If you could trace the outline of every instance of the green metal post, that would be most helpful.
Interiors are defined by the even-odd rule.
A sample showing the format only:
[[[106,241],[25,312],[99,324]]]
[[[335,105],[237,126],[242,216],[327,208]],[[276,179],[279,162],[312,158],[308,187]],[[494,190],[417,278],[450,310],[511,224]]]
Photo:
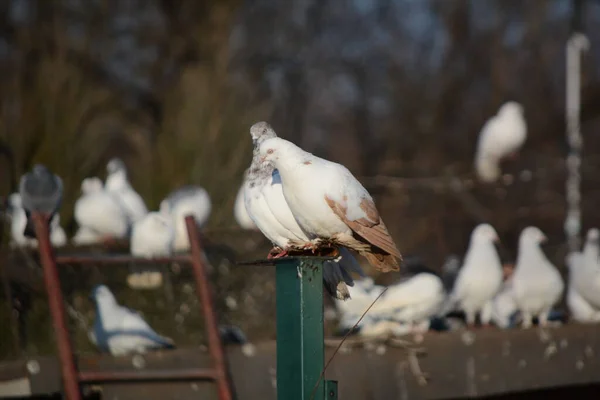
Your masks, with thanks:
[[[322,275],[323,259],[314,257],[290,257],[276,260],[277,330],[277,400],[337,400],[337,392],[335,388],[335,397],[326,396],[325,387],[332,388],[336,385],[319,379],[324,366],[323,315],[323,292]]]

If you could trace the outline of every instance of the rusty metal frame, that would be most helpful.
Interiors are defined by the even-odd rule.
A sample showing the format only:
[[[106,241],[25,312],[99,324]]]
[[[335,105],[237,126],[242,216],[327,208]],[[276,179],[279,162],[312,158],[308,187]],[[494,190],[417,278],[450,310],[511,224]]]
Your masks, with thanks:
[[[119,255],[99,257],[81,255],[77,256],[55,256],[50,242],[47,216],[35,212],[33,216],[39,245],[40,259],[44,273],[44,279],[58,348],[64,391],[67,400],[81,400],[79,383],[152,380],[215,380],[220,400],[232,400],[232,389],[227,371],[223,346],[220,339],[211,291],[206,270],[206,259],[201,245],[200,236],[195,220],[192,216],[186,216],[185,220],[190,243],[191,255],[146,259]],[[57,264],[102,264],[106,266],[131,262],[140,263],[161,263],[173,262],[190,263],[192,267],[198,295],[206,322],[205,324],[209,351],[213,368],[199,368],[157,371],[95,373],[91,372],[77,372],[65,317],[64,302],[61,290]]]

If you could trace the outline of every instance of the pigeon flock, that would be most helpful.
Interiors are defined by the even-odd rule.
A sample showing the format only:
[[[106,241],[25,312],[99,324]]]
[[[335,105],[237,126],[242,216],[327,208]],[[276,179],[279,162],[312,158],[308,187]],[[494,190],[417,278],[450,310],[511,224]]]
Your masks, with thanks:
[[[535,322],[546,327],[557,319],[554,307],[561,301],[565,286],[559,271],[546,257],[540,246],[547,239],[540,229],[530,226],[521,231],[515,267],[508,270],[502,263],[495,246],[500,238],[491,224],[483,223],[474,228],[464,257],[449,256],[439,273],[425,267],[416,256],[403,259],[368,191],[344,166],[318,157],[279,137],[266,121],[251,125],[250,134],[253,145],[253,157],[234,202],[233,214],[241,229],[260,231],[274,246],[267,256],[273,259],[299,254],[319,254],[325,250],[334,256],[323,265],[323,285],[335,302],[340,332],[354,331],[365,337],[419,335],[431,329],[455,329],[457,315],[464,314],[459,326],[494,325],[504,330],[519,325],[527,329]],[[173,191],[160,204],[159,211],[149,211],[144,201],[129,182],[125,164],[117,158],[108,161],[106,180],[90,176],[81,182],[81,195],[75,203],[74,214],[77,230],[71,241],[76,246],[128,238],[132,255],[151,259],[189,250],[190,245],[184,217],[192,214],[200,228],[209,220],[212,204],[208,193],[203,187],[188,185]],[[62,180],[42,165],[38,165],[21,178],[19,192],[9,196],[8,201],[13,246],[37,247],[31,216],[35,211],[47,215],[51,242],[54,247],[64,246],[67,241],[59,216],[63,187]],[[119,305],[107,286],[95,287],[92,297],[96,305],[96,320],[89,339],[100,349],[115,355],[174,347],[172,340],[157,334],[138,313]],[[476,148],[474,166],[477,177],[484,183],[495,182],[501,175],[501,161],[517,153],[526,140],[527,131],[522,105],[509,101],[483,126]],[[566,261],[569,273],[566,301],[572,319],[585,323],[600,322],[600,230],[590,229],[582,252],[569,254]],[[129,274],[127,281],[132,288],[154,288],[162,284],[162,275],[156,266],[143,266]],[[377,285],[364,272],[355,254],[362,255],[371,267],[380,272],[401,271],[398,283],[385,287]]]

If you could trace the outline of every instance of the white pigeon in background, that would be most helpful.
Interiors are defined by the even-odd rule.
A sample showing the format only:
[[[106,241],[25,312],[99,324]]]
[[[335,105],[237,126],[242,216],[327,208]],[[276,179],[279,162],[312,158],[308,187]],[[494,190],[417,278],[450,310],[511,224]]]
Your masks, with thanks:
[[[527,136],[527,126],[523,114],[523,106],[516,102],[510,101],[501,106],[497,114],[486,122],[481,131],[479,137],[475,157],[475,169],[479,179],[484,182],[494,182],[501,176],[500,162],[506,157],[516,153],[523,145]]]
[[[583,249],[583,254],[578,252],[569,254],[567,260],[567,264],[569,268],[569,287],[572,300],[577,301],[576,295],[581,296],[580,306],[583,301],[595,310],[600,310],[600,259],[598,259],[599,245],[599,236],[597,228],[593,228],[588,231]]]
[[[374,304],[370,311],[375,318],[389,320],[399,322],[409,326],[413,333],[423,333],[428,331],[431,319],[439,314],[442,310],[442,306],[446,298],[446,294],[442,280],[437,276],[431,273],[422,272],[396,284],[389,286],[387,290],[378,302]]]
[[[132,223],[137,221],[144,217],[149,212],[142,198],[132,187],[128,179],[126,167],[122,160],[113,157],[107,164],[107,177],[105,183],[105,187],[107,191],[115,195],[122,204],[126,212],[129,219]]]
[[[551,309],[560,299],[564,289],[564,284],[560,274],[547,258],[540,247],[541,243],[548,240],[539,228],[530,226],[525,228],[520,234],[517,261],[513,276],[513,288],[514,296],[522,317],[522,327],[527,328],[531,326],[534,317],[538,317],[540,326],[546,326]]]
[[[99,178],[95,177],[83,179],[81,186],[82,195],[75,203],[74,212],[74,216],[79,228],[78,232],[73,239],[73,243],[78,245],[89,244],[105,239],[112,238],[123,238],[128,235],[130,226],[130,221],[124,208],[114,194],[104,190],[102,182]]]
[[[595,307],[589,302],[579,293],[578,288],[581,284],[580,278],[585,278],[585,262],[584,255],[579,252],[574,252],[568,254],[566,263],[569,269],[569,281],[566,302],[569,309],[571,318],[582,323],[595,323],[600,322],[600,308]]]
[[[491,307],[491,300],[501,289],[503,280],[502,265],[494,244],[499,238],[494,228],[488,224],[480,224],[472,232],[468,249],[464,259],[463,265],[458,274],[448,303],[449,307],[458,307],[465,312],[467,325],[474,326],[477,313],[481,313],[480,318],[483,325],[489,324],[492,312]]]
[[[334,299],[339,318],[339,327],[345,330],[350,329],[358,322],[360,318],[383,291],[385,288],[379,285],[375,285],[373,279],[369,277],[365,277],[359,280],[355,280],[353,286],[348,288],[351,297],[347,300],[339,299]],[[360,328],[370,323],[371,314],[369,311],[357,326]]]
[[[161,213],[172,217],[175,229],[174,251],[185,251],[189,250],[190,246],[189,238],[185,218],[188,215],[192,215],[195,219],[198,227],[203,227],[207,222],[211,212],[211,201],[209,195],[205,189],[198,186],[189,185],[180,188],[174,191],[170,194],[161,202],[160,207]]]
[[[130,242],[130,251],[133,256],[138,257],[149,258],[168,257],[172,254],[175,237],[175,232],[174,223],[170,216],[164,214],[159,212],[151,212],[133,225]],[[162,274],[156,267],[146,266],[141,267],[134,267],[132,273],[128,276],[127,281],[130,287],[135,288],[154,288],[162,285]]]
[[[174,344],[171,339],[161,336],[152,329],[139,313],[118,304],[114,296],[106,286],[100,285],[93,290],[92,294],[96,307],[96,316],[93,331],[88,333],[90,340],[102,350],[109,352],[114,356],[119,356],[134,353],[144,353],[152,349],[173,348]]]
[[[9,210],[9,214],[11,222],[11,246],[24,247],[37,247],[37,240],[29,238],[24,235],[24,231],[27,221],[26,215],[21,203],[21,197],[19,193],[13,193],[8,197]]]
[[[24,235],[25,227],[27,223],[27,219],[25,211],[22,207],[21,200],[21,195],[18,193],[14,193],[9,196],[8,202],[9,204],[9,215],[11,219],[11,245],[13,246],[37,248],[38,244],[36,239],[29,238]],[[50,241],[53,247],[63,247],[66,243],[66,235],[64,230],[60,225],[60,216],[57,212],[51,219],[50,224]]]
[[[53,247],[61,247],[65,246],[67,242],[67,238],[66,234],[64,230],[60,224],[60,216],[57,212],[52,219],[50,223],[50,240]]]
[[[315,156],[292,143],[276,136],[261,142],[256,156],[276,169],[281,180],[284,198],[299,226],[312,242],[312,247],[318,247],[321,242],[331,242],[354,250],[365,257],[374,268],[383,272],[398,270],[401,255],[379,214],[372,197],[348,169],[341,165]]]
[[[240,227],[246,230],[257,230],[258,228],[247,212],[244,194],[244,184],[243,182],[240,188],[237,193],[234,205],[234,217],[236,221]],[[248,173],[247,169],[244,174],[244,182]]]
[[[518,311],[518,307],[514,297],[512,281],[512,277],[510,277],[504,281],[501,291],[491,300],[492,304],[491,309],[492,311],[491,318],[495,325],[503,329],[509,328],[513,326],[514,318]]]
[[[285,255],[292,241],[302,244],[310,244],[310,240],[306,234],[300,227],[288,205],[283,193],[282,183],[278,172],[273,166],[262,162],[259,153],[259,147],[266,140],[276,137],[276,133],[267,122],[258,122],[249,129],[254,144],[253,160],[244,182],[244,196],[246,208],[250,217],[261,231],[273,244],[281,249],[277,256]],[[341,257],[337,260],[325,262],[323,270],[323,279],[325,287],[329,294],[339,299],[347,299],[350,295],[347,287],[353,285],[353,279],[350,275],[351,270],[364,277],[362,269],[351,253],[343,248],[339,247]]]

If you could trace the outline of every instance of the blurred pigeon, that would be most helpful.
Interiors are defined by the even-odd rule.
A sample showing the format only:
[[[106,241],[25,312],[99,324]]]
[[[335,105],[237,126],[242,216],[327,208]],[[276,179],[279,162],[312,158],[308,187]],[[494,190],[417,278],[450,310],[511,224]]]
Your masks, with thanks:
[[[259,147],[257,156],[277,169],[281,178],[284,197],[299,225],[312,241],[312,248],[317,247],[320,242],[331,242],[350,248],[365,256],[371,265],[382,272],[398,270],[401,255],[381,218],[369,193],[344,166],[315,156],[301,149],[292,143],[280,138],[274,137],[264,141]]]
[[[477,313],[481,313],[480,318],[482,324],[488,324],[491,319],[491,300],[500,291],[502,284],[502,266],[497,252],[494,243],[499,240],[495,230],[490,224],[480,224],[472,232],[468,249],[464,259],[464,263],[457,276],[450,298],[449,307],[457,306],[465,312],[467,325],[474,326]]]
[[[133,353],[144,353],[148,350],[175,347],[171,339],[158,335],[144,320],[140,314],[118,304],[110,290],[105,285],[100,285],[93,290],[92,295],[96,305],[96,317],[93,329],[89,334],[90,339],[101,351],[110,352],[113,356],[118,356]]]
[[[128,180],[126,167],[122,160],[114,158],[107,163],[107,170],[108,174],[105,183],[105,187],[107,191],[115,195],[122,204],[129,219],[133,223],[144,217],[149,212],[142,198],[132,187]]]
[[[566,262],[569,272],[569,278],[567,298],[567,304],[573,318],[580,322],[595,322],[599,321],[600,311],[600,263],[593,254],[597,251],[598,242],[597,230],[589,230],[583,252],[573,252],[568,254]]]
[[[26,213],[27,221],[24,231],[24,235],[29,238],[36,238],[35,230],[32,218],[30,213],[39,212],[48,216],[48,229],[50,232],[50,223],[54,215],[58,210],[61,204],[63,192],[63,186],[62,179],[58,176],[54,174],[46,167],[40,164],[36,164],[30,172],[21,177],[19,188],[19,193],[21,197],[22,206]]]
[[[254,230],[259,229],[254,222],[250,217],[246,209],[246,205],[244,193],[245,186],[244,185],[249,169],[244,172],[244,181],[239,189],[235,200],[234,209],[234,216],[239,226],[244,229],[249,230]]]
[[[278,171],[271,165],[261,162],[258,152],[261,144],[266,140],[276,137],[274,130],[265,122],[258,122],[251,127],[250,131],[254,145],[254,152],[251,166],[245,179],[244,188],[245,205],[249,215],[261,231],[273,244],[282,249],[276,257],[285,255],[292,241],[306,245],[310,244],[309,238],[300,227],[288,205],[283,194],[282,183]],[[328,261],[324,264],[323,275],[325,287],[329,294],[339,299],[344,299],[349,297],[347,286],[352,286],[354,280],[350,275],[351,270],[364,277],[362,269],[350,252],[343,248],[339,248],[341,259],[334,261]]]
[[[514,327],[515,317],[519,312],[517,304],[514,298],[512,281],[512,277],[511,277],[504,281],[501,291],[491,300],[492,304],[491,308],[492,312],[491,318],[495,325],[503,329]]]
[[[444,289],[442,281],[439,276],[426,272],[421,272],[400,283],[389,286],[387,290],[378,302],[375,303],[370,312],[374,318],[399,322],[408,325],[413,333],[421,333],[426,332],[429,328],[431,319],[439,314],[446,299],[446,293]]]
[[[446,258],[444,263],[441,268],[441,276],[444,287],[447,292],[451,293],[460,270],[461,260],[457,255],[451,255]]]
[[[187,251],[190,247],[189,237],[185,221],[185,216],[192,215],[195,219],[197,224],[200,228],[205,225],[210,215],[211,209],[211,200],[206,190],[198,186],[189,185],[180,188],[174,191],[170,194],[161,202],[160,208],[161,214],[170,215],[173,220],[175,230],[174,251]]]
[[[533,317],[538,317],[540,326],[547,326],[548,317],[553,306],[559,301],[564,289],[564,284],[559,272],[548,260],[540,248],[540,244],[548,239],[537,227],[525,227],[520,236],[517,261],[513,277],[513,288],[514,296],[523,320],[522,327],[527,328],[531,326]]]
[[[24,230],[27,223],[27,219],[25,211],[21,205],[21,197],[19,193],[14,193],[9,196],[8,201],[9,208],[7,213],[11,221],[11,244],[21,247],[29,247],[36,248],[38,244],[36,239],[27,238],[24,234]],[[66,243],[66,235],[64,230],[60,225],[60,216],[57,212],[50,221],[50,241],[53,247],[63,247]]]
[[[339,326],[343,333],[347,332],[350,329],[358,322],[360,318],[371,305],[384,290],[385,288],[379,285],[375,285],[373,279],[369,277],[365,277],[359,280],[355,280],[353,286],[348,288],[350,295],[349,300],[336,299],[335,303],[339,316]],[[368,312],[357,326],[359,329],[367,325],[373,324],[375,320],[372,313]]]
[[[150,212],[145,216],[133,225],[130,243],[130,250],[132,255],[138,257],[149,258],[168,257],[172,254],[175,237],[175,232],[174,223],[170,216],[164,214],[159,212]],[[128,276],[127,281],[130,287],[135,288],[154,288],[162,285],[162,273],[155,267],[149,266],[133,267],[133,273]]]
[[[74,244],[90,244],[100,240],[111,238],[124,238],[129,234],[130,222],[127,213],[122,204],[114,194],[104,190],[102,181],[96,177],[83,179],[81,186],[82,195],[75,203],[74,212],[74,216],[79,228],[79,230],[73,239]]]
[[[502,105],[497,114],[486,122],[481,131],[479,136],[475,158],[475,170],[480,180],[484,182],[494,182],[501,176],[501,170],[499,164],[502,159],[517,152],[525,142],[527,135],[527,129],[526,122],[523,115],[523,107],[519,103],[510,101]]]

